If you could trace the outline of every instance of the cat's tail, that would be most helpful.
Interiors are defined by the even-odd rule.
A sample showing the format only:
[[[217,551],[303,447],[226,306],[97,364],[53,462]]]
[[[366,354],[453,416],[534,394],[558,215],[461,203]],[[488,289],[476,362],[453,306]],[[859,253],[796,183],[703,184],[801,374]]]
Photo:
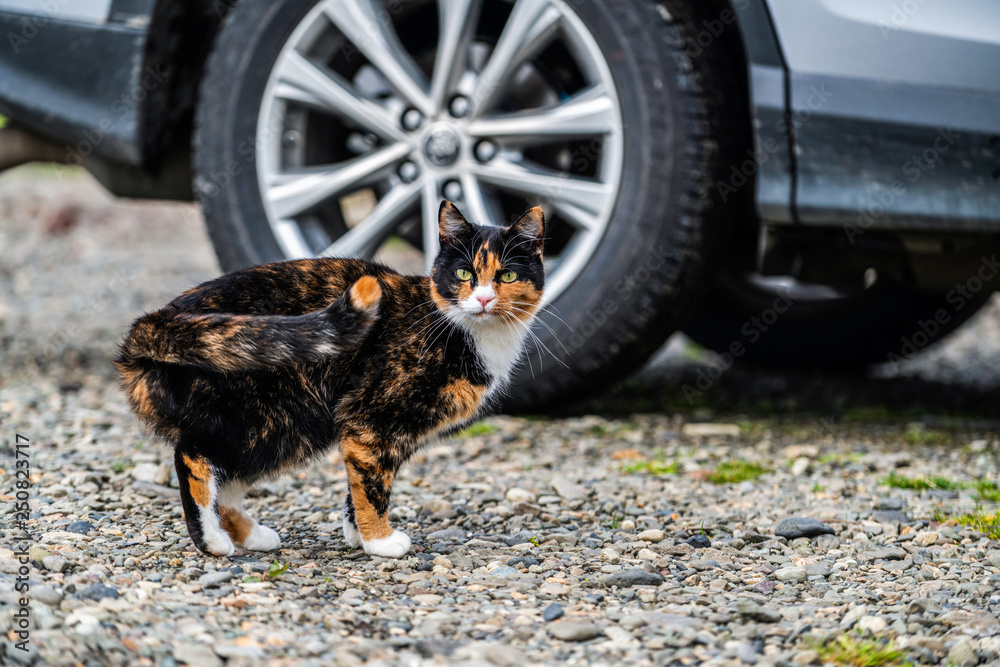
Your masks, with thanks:
[[[123,374],[138,360],[197,366],[219,371],[245,371],[290,364],[316,362],[329,358],[360,343],[377,318],[382,291],[376,277],[364,276],[356,281],[343,295],[325,308],[297,316],[268,315],[194,314],[165,308],[138,319],[123,342],[115,364]]]

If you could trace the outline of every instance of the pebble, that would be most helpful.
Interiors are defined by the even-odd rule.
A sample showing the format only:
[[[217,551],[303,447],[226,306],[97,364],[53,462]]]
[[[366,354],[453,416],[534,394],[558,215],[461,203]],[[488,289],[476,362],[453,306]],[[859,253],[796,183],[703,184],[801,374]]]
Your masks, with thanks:
[[[518,570],[512,567],[506,566],[502,566],[493,570],[491,573],[492,576],[504,579],[506,579],[512,576],[520,574]]]
[[[432,532],[427,535],[427,538],[432,541],[458,541],[466,539],[466,530],[455,528],[450,529],[444,529]]]
[[[543,618],[546,622],[550,622],[562,617],[565,614],[562,606],[556,603],[553,603],[546,607],[543,613]]]
[[[902,498],[895,497],[891,498],[883,498],[876,500],[875,510],[894,511],[900,511],[904,509],[905,504]]]
[[[935,544],[939,539],[939,534],[936,532],[928,531],[926,532],[920,532],[914,537],[913,542],[915,545],[922,546],[927,546]]]
[[[699,423],[688,423],[683,425],[682,430],[683,435],[689,437],[737,437],[740,433],[739,425],[735,424]]]
[[[215,588],[232,579],[233,573],[227,570],[222,570],[220,571],[207,573],[198,578],[197,582],[205,588]]]
[[[696,549],[709,548],[711,547],[711,541],[709,537],[701,534],[693,535],[684,540],[683,543],[691,546]]]
[[[48,570],[54,572],[63,572],[68,565],[68,561],[64,557],[53,555],[47,555],[42,558],[42,565]]]
[[[664,531],[659,529],[651,529],[640,532],[637,536],[639,540],[651,543],[657,543],[661,542],[665,539],[666,535]]]
[[[552,482],[552,487],[560,497],[567,501],[571,502],[585,498],[587,494],[586,488],[576,483],[565,477],[556,477]]]
[[[89,600],[98,601],[105,598],[118,599],[119,593],[116,589],[100,583],[96,583],[82,589],[76,593],[76,597]]]
[[[772,623],[776,623],[781,621],[783,617],[778,611],[761,605],[749,599],[742,598],[737,600],[736,609],[740,616],[761,622]]]
[[[806,580],[808,573],[804,567],[786,567],[777,570],[774,573],[775,578],[779,581],[785,582],[789,581],[798,582],[802,582]]]
[[[857,621],[857,627],[863,632],[867,632],[873,634],[878,634],[884,631],[888,627],[888,623],[881,617],[869,615],[865,615],[860,617]]]
[[[833,527],[816,519],[804,517],[792,517],[781,520],[775,527],[774,532],[775,535],[786,538],[790,540],[802,537],[814,537],[825,534],[834,534],[835,531]]]
[[[174,646],[172,654],[174,659],[181,663],[185,663],[194,667],[222,667],[223,663],[210,646],[187,642],[181,642]]]
[[[557,639],[564,641],[578,642],[592,639],[601,636],[603,632],[600,627],[589,623],[565,622],[554,623],[548,626],[548,631],[551,636]]]
[[[513,487],[507,491],[505,496],[508,501],[512,503],[534,503],[536,500],[536,495],[533,493],[525,489],[517,487]]]
[[[978,663],[978,659],[969,641],[963,639],[955,643],[948,652],[947,663],[956,667],[972,667]]]
[[[642,585],[651,585],[656,586],[663,582],[663,577],[660,573],[650,572],[641,568],[630,568],[604,576],[602,582],[609,587],[616,586],[620,588]]]
[[[619,563],[621,559],[620,553],[614,549],[609,547],[601,550],[600,555],[600,560],[613,564]]]
[[[90,522],[84,521],[76,521],[69,524],[65,529],[65,531],[78,534],[87,535],[96,528]]]
[[[909,517],[902,512],[893,510],[877,510],[872,513],[872,520],[881,523],[908,523],[911,521]]]

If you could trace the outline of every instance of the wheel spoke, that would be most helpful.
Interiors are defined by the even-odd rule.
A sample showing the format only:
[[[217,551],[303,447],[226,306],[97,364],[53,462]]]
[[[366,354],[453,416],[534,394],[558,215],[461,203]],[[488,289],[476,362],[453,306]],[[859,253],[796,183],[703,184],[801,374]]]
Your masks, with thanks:
[[[426,77],[403,46],[388,21],[383,21],[373,0],[340,0],[334,7],[327,10],[326,15],[385,78],[390,85],[411,104],[427,116],[432,115],[434,111],[428,92]]]
[[[483,117],[471,123],[467,131],[471,136],[507,139],[507,144],[520,145],[553,139],[560,139],[601,135],[614,130],[617,122],[614,103],[608,95],[603,85],[597,84],[577,94],[560,104],[546,108],[515,113]]]
[[[551,205],[564,214],[579,228],[589,230],[595,228],[613,196],[613,189],[607,184],[576,176],[572,176],[508,160],[501,157],[487,164],[474,166],[473,171],[480,181],[521,193],[539,197],[542,203]]]
[[[472,98],[473,104],[473,117],[477,117],[489,110],[499,94],[519,66],[542,48],[553,34],[561,21],[561,12],[547,0],[517,0],[488,61],[480,73]]]
[[[465,70],[467,62],[467,53],[479,15],[482,0],[438,0],[439,30],[440,35],[431,84],[431,98],[436,110],[442,109],[447,103],[447,95],[454,89]]]
[[[464,172],[461,177],[461,182],[463,194],[463,203],[467,209],[466,213],[473,222],[480,225],[493,225],[502,224],[504,220],[503,213],[497,201],[484,192],[477,178],[469,172]]]
[[[425,271],[429,274],[438,252],[439,242],[439,230],[438,213],[441,201],[440,186],[436,178],[427,176],[423,183],[422,207],[423,241],[425,260]]]
[[[381,106],[358,95],[351,90],[351,86],[335,73],[322,69],[296,51],[291,49],[285,56],[278,70],[279,82],[275,89],[275,95],[280,98],[299,102],[321,110],[343,116],[384,138],[395,140],[403,140],[405,136],[395,119]]]
[[[317,203],[342,192],[352,185],[363,183],[409,153],[410,147],[401,143],[396,143],[366,155],[336,165],[304,168],[275,175],[267,185],[266,196],[277,218],[291,218]]]
[[[329,246],[319,255],[325,257],[362,257],[369,258],[374,255],[378,247],[393,230],[406,213],[410,211],[422,193],[422,184],[418,182],[408,184],[398,185],[390,189],[368,216]]]

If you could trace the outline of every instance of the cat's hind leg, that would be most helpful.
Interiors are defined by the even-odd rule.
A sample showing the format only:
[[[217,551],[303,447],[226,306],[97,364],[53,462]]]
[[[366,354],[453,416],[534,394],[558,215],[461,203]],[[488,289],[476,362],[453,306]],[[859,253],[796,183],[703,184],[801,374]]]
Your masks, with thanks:
[[[280,547],[280,538],[276,531],[268,527],[260,525],[254,519],[247,515],[243,508],[243,497],[250,486],[245,483],[238,480],[225,483],[219,489],[218,510],[221,521],[221,527],[230,537],[233,541],[252,551],[274,551]]]
[[[361,544],[361,535],[356,522],[355,511],[349,492],[345,504],[345,513],[343,523],[343,535],[346,542],[350,547],[355,547]]]
[[[373,448],[360,439],[348,436],[341,441],[341,451],[347,473],[350,491],[350,501],[353,505],[355,522],[359,531],[362,547],[367,554],[388,557],[401,557],[410,549],[411,541],[406,534],[391,527],[388,518],[390,493],[398,464],[388,462],[376,455]]]
[[[217,470],[207,458],[179,444],[175,453],[175,461],[184,513],[190,537],[200,551],[218,556],[228,556],[234,553],[235,547],[227,532],[223,530],[218,512],[218,496],[220,484],[220,477]]]

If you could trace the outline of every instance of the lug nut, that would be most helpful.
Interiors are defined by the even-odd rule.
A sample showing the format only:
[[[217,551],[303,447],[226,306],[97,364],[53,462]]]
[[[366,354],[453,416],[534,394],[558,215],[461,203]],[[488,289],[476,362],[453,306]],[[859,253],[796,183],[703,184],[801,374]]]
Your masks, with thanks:
[[[450,101],[449,110],[451,115],[456,118],[461,118],[466,116],[469,112],[471,108],[470,100],[463,96],[457,96]]]
[[[491,160],[496,156],[497,150],[497,146],[492,141],[485,140],[478,143],[475,147],[475,155],[478,160],[482,162],[487,162]]]
[[[456,181],[453,180],[446,183],[443,188],[443,193],[445,198],[450,201],[460,201],[463,197],[463,191],[461,185]]]
[[[402,126],[408,131],[413,131],[419,128],[423,121],[423,115],[417,110],[411,108],[404,112],[402,119]]]
[[[401,179],[406,183],[412,183],[419,175],[419,168],[415,162],[408,161],[400,165],[398,172]]]

